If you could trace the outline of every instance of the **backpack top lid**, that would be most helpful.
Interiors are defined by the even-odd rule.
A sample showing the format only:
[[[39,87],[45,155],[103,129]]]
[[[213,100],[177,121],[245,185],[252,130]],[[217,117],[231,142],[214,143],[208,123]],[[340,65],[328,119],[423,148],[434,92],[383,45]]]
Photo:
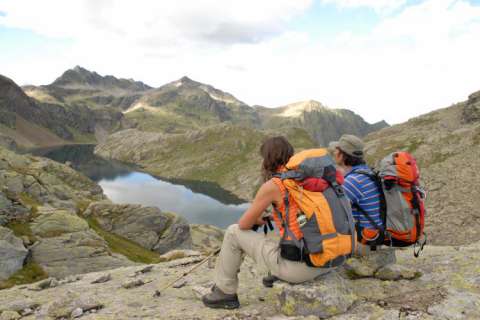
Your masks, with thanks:
[[[411,183],[415,183],[419,180],[420,176],[419,171],[416,160],[410,153],[401,151],[403,152],[395,152],[390,154],[380,161],[378,170],[379,174],[382,178],[394,177],[406,182]]]
[[[282,179],[288,179],[303,180],[308,177],[323,178],[329,180],[335,181],[336,177],[335,175],[336,171],[335,164],[333,160],[326,149],[322,148],[310,149],[302,151],[292,156],[286,165],[287,172],[282,173]]]

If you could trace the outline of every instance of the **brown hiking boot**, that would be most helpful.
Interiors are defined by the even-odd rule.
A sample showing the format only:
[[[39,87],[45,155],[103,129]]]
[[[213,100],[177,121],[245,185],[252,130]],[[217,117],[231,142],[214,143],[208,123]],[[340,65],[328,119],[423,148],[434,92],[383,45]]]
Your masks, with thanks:
[[[214,286],[211,293],[207,294],[202,297],[202,301],[204,305],[211,308],[234,309],[239,308],[240,305],[237,294],[227,294],[222,291],[216,286]]]

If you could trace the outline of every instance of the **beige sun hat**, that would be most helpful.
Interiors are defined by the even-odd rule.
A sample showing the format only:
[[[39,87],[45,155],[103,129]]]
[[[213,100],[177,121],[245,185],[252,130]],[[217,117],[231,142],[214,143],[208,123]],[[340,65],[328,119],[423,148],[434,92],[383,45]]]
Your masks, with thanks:
[[[347,154],[354,157],[358,158],[362,158],[364,154],[364,150],[365,144],[361,139],[354,135],[345,134],[341,136],[341,138],[337,141],[331,142],[328,147],[328,151],[332,153],[337,148],[338,148]]]

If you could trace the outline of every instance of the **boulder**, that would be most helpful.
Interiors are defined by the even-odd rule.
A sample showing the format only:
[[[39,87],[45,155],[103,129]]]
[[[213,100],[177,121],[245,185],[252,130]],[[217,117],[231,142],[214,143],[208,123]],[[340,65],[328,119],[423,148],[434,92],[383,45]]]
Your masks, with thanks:
[[[388,248],[380,250],[374,251],[365,256],[359,257],[354,257],[348,260],[345,265],[345,268],[348,272],[350,276],[354,278],[359,277],[373,277],[378,270],[383,267],[390,264],[394,264],[396,261],[395,251],[391,249]]]
[[[190,232],[192,237],[193,249],[205,252],[210,252],[214,248],[219,248],[222,244],[225,231],[215,226],[202,224],[190,224]]]
[[[146,207],[138,205],[115,205],[107,201],[91,203],[84,213],[85,217],[95,219],[101,228],[109,232],[115,233],[136,243],[149,250],[152,250],[162,254],[173,249],[182,248],[190,248],[192,242],[188,223],[185,218],[172,213],[163,212],[159,209],[155,207]]]
[[[421,276],[421,272],[417,271],[414,269],[408,268],[404,266],[396,264],[390,264],[381,268],[375,273],[375,277],[382,280],[394,281],[399,280],[411,280],[417,278]]]
[[[2,312],[0,316],[0,320],[17,320],[21,318],[20,314],[18,312],[14,311],[4,311],[6,312]]]
[[[51,276],[58,278],[62,278],[71,275],[106,270],[118,267],[134,265],[134,263],[122,256],[111,253],[104,239],[91,230],[62,234],[56,237],[42,238],[37,245],[32,248],[33,259]]]
[[[16,237],[11,230],[0,226],[0,280],[8,279],[11,275],[22,268],[25,260],[28,254],[28,250],[24,247],[23,242],[20,238]]]
[[[88,223],[84,220],[80,218],[75,214],[71,212],[64,210],[55,210],[42,215],[40,210],[40,216],[34,220],[34,221],[31,225],[32,232],[36,235],[44,238],[56,236],[66,233],[71,233],[76,232],[85,231],[89,229]]]
[[[315,315],[321,319],[325,319],[337,315],[345,313],[359,298],[353,292],[346,280],[341,277],[337,272],[333,271],[318,278],[315,282],[298,285],[293,285],[281,283],[273,285],[277,288],[280,288],[279,299],[280,311],[287,316],[306,316]]]

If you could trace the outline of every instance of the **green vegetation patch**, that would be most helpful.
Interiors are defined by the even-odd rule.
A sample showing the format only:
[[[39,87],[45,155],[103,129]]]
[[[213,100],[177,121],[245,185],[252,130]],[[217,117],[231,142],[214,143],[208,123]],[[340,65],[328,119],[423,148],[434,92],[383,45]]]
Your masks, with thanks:
[[[0,282],[0,290],[10,288],[16,285],[26,284],[36,282],[47,278],[48,274],[43,270],[41,266],[36,263],[32,261],[26,264],[23,268],[15,273],[8,279]]]
[[[106,241],[111,251],[122,255],[126,257],[130,260],[136,262],[143,263],[147,264],[158,263],[163,261],[158,253],[148,250],[137,244],[136,243],[118,235],[109,232],[101,228],[99,224],[95,218],[90,217],[86,219],[90,227]]]
[[[38,212],[38,208],[41,204],[35,199],[30,195],[28,193],[22,192],[19,196],[21,203],[25,206],[30,208],[31,214],[31,218],[33,218],[37,216]]]
[[[6,227],[13,231],[14,235],[20,238],[25,236],[29,239],[31,243],[37,241],[37,238],[34,236],[29,223],[16,221],[12,221],[7,224]]]

